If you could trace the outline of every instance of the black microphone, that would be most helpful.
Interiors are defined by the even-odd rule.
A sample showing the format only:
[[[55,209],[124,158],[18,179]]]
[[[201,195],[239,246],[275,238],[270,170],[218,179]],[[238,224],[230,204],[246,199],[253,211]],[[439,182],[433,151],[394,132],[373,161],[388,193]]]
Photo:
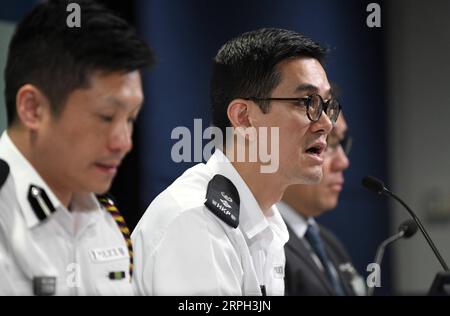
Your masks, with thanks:
[[[398,229],[400,233],[403,232],[403,238],[407,239],[413,236],[417,231],[418,227],[414,220],[407,220],[400,225]]]
[[[412,220],[407,220],[400,225],[398,229],[398,233],[388,238],[381,243],[377,249],[377,250],[374,262],[380,267],[384,254],[386,247],[392,243],[402,238],[406,239],[412,237],[417,231],[418,225]],[[368,290],[368,294],[369,296],[373,295],[375,287],[370,287]]]
[[[393,193],[388,190],[385,186],[383,182],[374,177],[370,176],[365,176],[362,180],[362,185],[368,189],[377,193],[381,195],[382,194],[388,195],[398,201],[401,205],[405,207],[405,208],[411,216],[419,228],[438,260],[445,271],[450,271],[446,263],[439,252],[434,243],[428,234],[425,228],[422,224],[420,220],[416,215],[406,204],[406,203]]]
[[[413,220],[407,220],[400,225],[396,234],[388,238],[381,243],[377,250],[375,258],[375,264],[376,262],[380,266],[383,258],[385,248],[392,243],[402,238],[403,238],[407,239],[411,237],[417,232],[417,228],[418,228],[416,224]]]

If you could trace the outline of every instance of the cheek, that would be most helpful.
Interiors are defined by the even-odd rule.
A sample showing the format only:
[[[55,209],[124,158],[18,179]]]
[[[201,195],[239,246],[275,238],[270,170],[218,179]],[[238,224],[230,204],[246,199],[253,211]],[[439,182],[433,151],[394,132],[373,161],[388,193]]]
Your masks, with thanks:
[[[99,129],[97,132],[81,126],[77,128],[65,130],[65,132],[60,134],[58,144],[59,148],[61,148],[61,155],[65,156],[68,163],[70,162],[76,165],[83,165],[90,161],[92,157],[95,157],[97,152],[101,151],[104,146],[102,144],[103,134]]]
[[[299,155],[302,152],[305,145],[305,139],[309,124],[299,115],[301,114],[294,111],[290,111],[270,117],[267,116],[260,120],[258,125],[261,126],[270,127],[267,131],[269,148],[273,148],[274,150],[278,150],[280,159],[285,161],[285,163],[294,163],[298,161]],[[271,128],[278,130],[278,136],[276,140],[271,136]]]
[[[323,178],[322,182],[326,182],[328,177],[331,172],[331,162],[332,162],[330,158],[326,157],[325,157],[322,169],[323,173]]]
[[[284,129],[284,139],[286,139],[289,143],[293,144],[297,147],[301,146],[301,147],[305,146],[305,143],[307,135],[309,125],[297,119],[298,120],[291,119],[286,125]]]

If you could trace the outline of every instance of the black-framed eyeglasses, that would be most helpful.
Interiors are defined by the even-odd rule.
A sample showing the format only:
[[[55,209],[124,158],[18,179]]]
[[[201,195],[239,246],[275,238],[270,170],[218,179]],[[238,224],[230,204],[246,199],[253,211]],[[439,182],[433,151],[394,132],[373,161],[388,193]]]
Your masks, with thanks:
[[[315,122],[319,120],[323,112],[325,112],[333,124],[337,121],[339,115],[342,108],[338,100],[333,98],[325,102],[322,97],[318,94],[313,94],[307,97],[297,98],[264,98],[248,97],[243,99],[252,101],[256,102],[261,101],[279,101],[290,102],[296,105],[301,106],[306,106],[307,111],[307,115],[310,121]]]
[[[327,139],[327,149],[328,149],[334,152],[340,144],[346,156],[349,156],[352,147],[352,143],[353,141],[352,137],[347,134],[341,139],[340,139],[336,136],[334,136],[330,134]]]

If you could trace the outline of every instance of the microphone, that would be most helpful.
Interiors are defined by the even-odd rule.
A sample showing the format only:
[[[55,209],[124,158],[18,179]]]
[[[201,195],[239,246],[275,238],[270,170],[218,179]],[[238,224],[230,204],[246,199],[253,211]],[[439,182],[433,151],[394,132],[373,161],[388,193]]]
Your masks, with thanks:
[[[413,236],[417,231],[418,227],[416,223],[412,220],[407,220],[400,225],[398,229],[399,231],[399,233],[403,233],[403,238],[407,239]]]
[[[386,188],[383,182],[374,177],[370,176],[365,176],[362,180],[362,185],[369,190],[373,191],[381,195],[382,194],[388,195],[398,201],[408,212],[415,222],[431,248],[441,265],[445,271],[450,271],[446,263],[439,252],[434,243],[428,234],[425,228],[422,224],[420,220],[416,215],[406,204],[406,203],[393,193]]]
[[[418,225],[412,220],[407,220],[400,225],[398,229],[398,233],[388,238],[381,243],[377,249],[375,259],[375,263],[380,267],[384,255],[385,249],[387,246],[400,239],[403,238],[407,239],[413,236],[417,231]],[[368,296],[372,296],[374,291],[375,287],[370,287],[368,290]]]
[[[362,185],[366,188],[370,190],[379,194],[384,193],[382,192],[387,191],[386,187],[385,187],[383,182],[374,177],[370,176],[365,176],[362,180]]]

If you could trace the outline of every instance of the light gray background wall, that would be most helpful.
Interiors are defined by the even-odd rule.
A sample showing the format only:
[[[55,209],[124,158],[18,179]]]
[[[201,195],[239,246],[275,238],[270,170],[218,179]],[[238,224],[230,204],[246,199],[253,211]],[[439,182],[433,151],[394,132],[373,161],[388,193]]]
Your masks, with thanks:
[[[4,69],[6,61],[8,45],[14,29],[14,25],[8,22],[0,21],[0,75],[1,73],[0,82],[0,132],[6,128],[6,114],[4,94],[4,81],[3,77]]]
[[[423,1],[398,0],[386,2],[382,13],[387,14],[388,28],[387,57],[389,114],[390,154],[390,187],[417,212],[446,261],[450,263],[450,29],[450,1],[442,0]],[[394,252],[394,286],[398,293],[422,293],[428,289],[436,272],[441,268],[423,237],[419,233],[410,240],[399,241],[393,248]],[[408,217],[406,211],[396,203],[392,202],[393,231],[397,229],[398,224]]]

